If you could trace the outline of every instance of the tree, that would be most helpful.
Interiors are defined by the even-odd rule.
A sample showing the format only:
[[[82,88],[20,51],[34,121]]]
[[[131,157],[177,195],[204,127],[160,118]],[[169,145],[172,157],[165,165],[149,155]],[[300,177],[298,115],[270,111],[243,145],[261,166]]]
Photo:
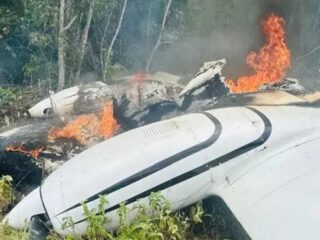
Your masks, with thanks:
[[[118,36],[120,29],[122,25],[123,18],[125,13],[127,4],[127,0],[124,0],[124,2],[121,13],[117,28],[115,33],[110,44],[105,61],[104,72],[108,70],[108,67],[114,44]]]
[[[110,22],[113,15],[114,10],[116,5],[116,1],[114,0],[113,1],[112,6],[110,11],[109,12],[107,7],[105,11],[109,13],[107,20],[107,21],[103,30],[103,32],[101,35],[100,45],[99,52],[101,71],[102,78],[105,83],[106,77],[105,70],[104,53],[104,48],[106,40],[108,29],[109,31]]]
[[[150,54],[149,59],[146,66],[146,72],[149,72],[152,61],[161,43],[161,39],[163,31],[165,27],[166,21],[167,23],[168,14],[172,1],[173,0],[169,0],[166,7],[164,14],[160,31],[158,39],[155,45]]]
[[[59,27],[58,46],[58,56],[59,62],[58,60],[59,69],[58,88],[56,89],[61,90],[64,88],[65,84],[65,64],[64,60],[65,54],[64,47],[65,29],[64,25],[65,7],[65,0],[60,0],[59,23]]]
[[[80,81],[79,80],[80,75],[81,71],[81,67],[85,53],[86,44],[87,44],[89,30],[91,23],[95,5],[96,1],[97,0],[91,0],[88,13],[87,20],[82,37],[81,43],[79,56],[79,60],[78,67],[76,75],[76,82]]]
[[[0,22],[0,39],[2,39],[6,37],[10,32],[11,28],[17,23],[18,19],[22,16],[24,11],[23,6],[21,0],[16,1],[2,0],[0,3],[0,17],[1,15]]]

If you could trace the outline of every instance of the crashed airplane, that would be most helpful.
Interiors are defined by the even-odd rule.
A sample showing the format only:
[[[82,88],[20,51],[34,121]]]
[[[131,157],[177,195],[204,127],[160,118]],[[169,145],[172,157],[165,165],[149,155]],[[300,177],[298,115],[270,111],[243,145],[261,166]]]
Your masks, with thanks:
[[[125,123],[123,119],[131,120],[131,126],[121,133],[90,147],[68,161],[48,176],[41,186],[35,189],[10,211],[4,221],[14,228],[24,228],[26,222],[30,224],[30,232],[38,235],[38,239],[45,239],[46,229],[51,228],[61,235],[74,234],[84,234],[88,225],[81,202],[86,202],[90,209],[98,209],[100,195],[106,196],[109,202],[103,212],[108,216],[112,228],[117,228],[119,221],[116,212],[123,202],[130,206],[138,202],[145,203],[152,192],[161,192],[171,204],[174,211],[212,196],[220,198],[228,207],[251,239],[266,240],[299,239],[313,239],[318,236],[320,191],[318,187],[320,162],[318,161],[319,151],[320,128],[319,93],[305,95],[297,81],[285,77],[290,65],[290,52],[286,45],[282,19],[272,14],[262,23],[266,38],[266,42],[259,52],[249,54],[247,62],[254,70],[251,75],[243,76],[236,80],[222,78],[221,70],[227,61],[221,60],[206,63],[186,86],[176,88],[177,83],[152,83],[145,81],[141,83],[131,82],[129,87],[103,85],[92,87],[94,94],[88,94],[79,87],[64,90],[36,105],[28,111],[35,117],[45,117],[51,112],[61,117],[70,113],[75,114],[79,104],[87,109],[88,102],[99,103],[100,99],[113,101],[116,119]],[[61,225],[66,218],[71,218],[74,225],[66,228]]]
[[[24,228],[25,220],[32,221],[37,218],[43,219],[47,226],[52,226],[58,233],[65,235],[73,231],[79,234],[84,233],[87,225],[80,202],[87,202],[89,207],[98,209],[99,195],[107,195],[108,203],[105,212],[111,220],[112,227],[116,227],[118,223],[116,212],[122,202],[132,205],[138,201],[144,202],[150,193],[160,191],[170,202],[175,210],[211,196],[218,196],[224,201],[252,239],[310,239],[318,235],[319,216],[318,207],[320,196],[317,185],[320,180],[318,154],[319,156],[320,116],[319,109],[311,106],[298,106],[252,106],[223,108],[190,114],[155,123],[123,133],[88,149],[66,163],[48,177],[44,183],[21,201],[8,215],[5,220],[15,228]],[[61,224],[66,217],[72,217],[75,224],[75,229],[63,229]]]
[[[30,223],[30,231],[45,234],[47,228],[51,227],[60,234],[65,235],[71,233],[84,234],[87,225],[81,202],[87,202],[89,208],[97,209],[100,195],[106,195],[109,202],[105,210],[113,228],[117,227],[118,221],[116,212],[122,202],[126,202],[129,206],[138,202],[145,202],[150,193],[160,191],[170,202],[173,210],[177,210],[211,196],[219,197],[224,201],[251,239],[282,239],[286,238],[297,239],[316,236],[318,221],[317,204],[320,199],[320,194],[316,191],[319,178],[317,161],[320,130],[319,96],[315,94],[303,95],[293,95],[287,92],[301,91],[301,87],[295,80],[286,79],[276,85],[267,85],[268,91],[230,96],[220,73],[226,61],[221,60],[207,63],[183,89],[172,95],[170,101],[174,102],[176,115],[180,116],[172,118],[172,109],[163,112],[161,116],[162,121],[151,121],[139,127],[120,134],[89,148],[71,159],[49,175],[43,184],[28,195],[6,216],[5,221],[14,228],[24,228],[26,223]],[[73,113],[79,99],[97,101],[115,98],[114,91],[107,91],[109,85],[94,83],[87,88],[74,87],[53,95],[31,108],[30,113],[35,117],[49,117],[48,111],[62,117]],[[2,134],[3,145],[22,138],[30,125]],[[139,103],[146,107],[163,101],[158,95],[149,95],[142,91],[143,96],[151,96]],[[75,229],[62,228],[63,219],[72,217],[75,224]],[[48,131],[48,125],[44,124],[43,128],[33,131],[33,136],[41,136]],[[131,94],[120,92],[117,102]]]

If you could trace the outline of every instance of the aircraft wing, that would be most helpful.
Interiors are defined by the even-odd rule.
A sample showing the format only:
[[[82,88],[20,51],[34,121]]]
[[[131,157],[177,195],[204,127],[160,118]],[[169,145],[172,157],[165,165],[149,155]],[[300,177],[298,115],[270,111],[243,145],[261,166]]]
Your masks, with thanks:
[[[262,150],[248,160],[249,165],[236,166],[229,170],[225,175],[225,183],[213,192],[222,198],[249,235],[253,239],[265,240],[274,239],[313,239],[319,235],[320,219],[320,175],[319,171],[320,167],[319,151],[320,141],[320,133],[316,130],[312,132],[310,130],[302,134],[290,137],[295,139],[296,143],[286,145],[286,139],[274,143],[274,146],[265,146],[275,149],[270,152]]]

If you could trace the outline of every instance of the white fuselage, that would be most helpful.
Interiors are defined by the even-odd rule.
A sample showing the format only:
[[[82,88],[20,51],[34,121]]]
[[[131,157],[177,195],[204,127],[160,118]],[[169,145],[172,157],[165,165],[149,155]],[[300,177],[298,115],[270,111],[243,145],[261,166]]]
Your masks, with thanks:
[[[319,168],[320,111],[315,108],[288,106],[274,106],[272,107],[247,107],[225,108],[187,115],[159,122],[129,131],[101,143],[76,156],[49,176],[42,186],[24,199],[7,217],[9,224],[15,227],[22,227],[22,222],[32,216],[31,212],[47,214],[55,230],[61,234],[68,234],[71,229],[62,229],[63,218],[71,217],[75,223],[75,231],[80,234],[86,231],[86,223],[81,204],[85,200],[89,208],[97,209],[100,194],[105,195],[108,201],[105,212],[111,220],[111,226],[116,227],[118,223],[116,211],[120,203],[125,202],[129,205],[145,200],[151,192],[161,191],[171,204],[173,209],[178,209],[213,195],[220,196],[226,203],[252,239],[285,239],[286,234],[293,233],[290,239],[300,239],[304,236],[316,236],[320,219],[318,204],[320,200],[320,191],[316,184],[320,181]],[[298,219],[303,219],[306,223],[298,226]]]

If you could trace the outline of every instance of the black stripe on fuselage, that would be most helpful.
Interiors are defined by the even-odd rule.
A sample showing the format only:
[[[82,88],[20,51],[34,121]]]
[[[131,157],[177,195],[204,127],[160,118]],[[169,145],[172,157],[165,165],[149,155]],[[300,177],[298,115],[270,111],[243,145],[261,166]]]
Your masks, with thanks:
[[[47,225],[48,225],[47,223],[50,223],[50,220],[49,215],[43,200],[42,192],[41,185],[39,188],[39,194],[42,205],[45,212],[44,216],[46,220],[46,224]]]
[[[272,125],[269,119],[262,113],[254,108],[249,107],[247,108],[255,113],[261,118],[265,125],[264,130],[261,136],[255,140],[239,148],[232,151],[198,167],[178,176],[163,183],[145,191],[126,200],[124,204],[129,204],[134,202],[138,200],[149,196],[152,192],[156,192],[161,191],[197,176],[213,168],[230,160],[250,151],[264,144],[270,136],[272,131]],[[106,209],[105,212],[106,213],[110,212],[119,208],[121,204],[117,204],[113,206]],[[87,220],[87,218],[85,218],[74,223],[77,224]]]
[[[85,200],[85,202],[90,202],[99,199],[99,196],[109,194],[127,186],[136,182],[146,177],[167,167],[179,161],[208,147],[215,143],[221,134],[222,128],[221,123],[213,116],[206,112],[201,113],[211,120],[214,125],[214,131],[212,135],[206,140],[196,145],[182,151],[159,162],[121,181],[107,188],[92,196]],[[81,202],[70,207],[57,215],[57,216],[73,209],[81,206]]]

